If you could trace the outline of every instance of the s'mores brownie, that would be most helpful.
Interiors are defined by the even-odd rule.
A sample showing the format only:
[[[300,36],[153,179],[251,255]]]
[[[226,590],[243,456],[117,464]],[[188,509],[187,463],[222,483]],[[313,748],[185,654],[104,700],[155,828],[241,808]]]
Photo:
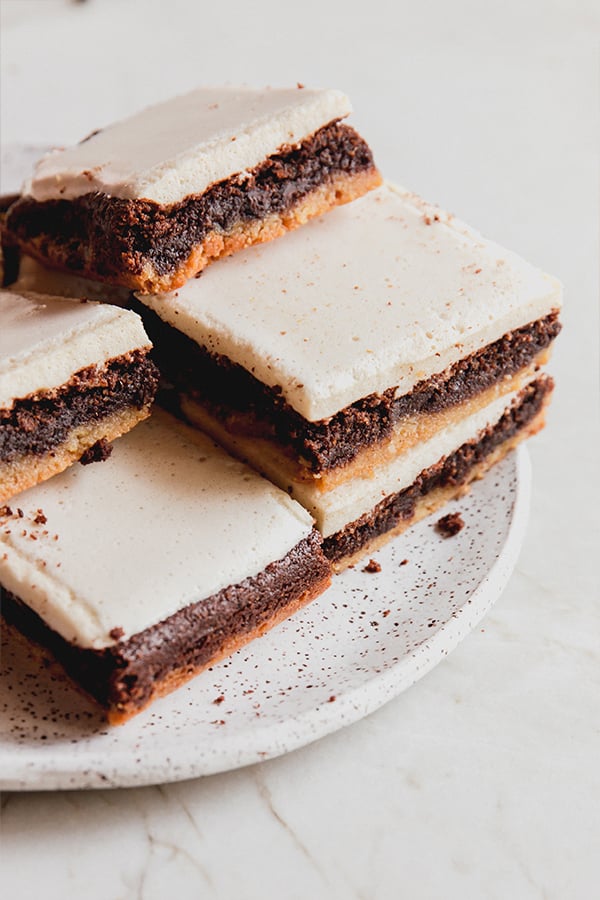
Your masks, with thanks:
[[[271,240],[334,207],[358,197],[381,182],[368,146],[353,128],[341,122],[352,110],[346,95],[336,90],[299,89],[203,88],[149,108],[128,119],[99,130],[74,147],[52,153],[40,161],[31,180],[24,186],[22,199],[9,210],[7,227],[23,250],[51,266],[149,293],[171,290],[204,269],[209,262],[253,244]]]
[[[330,583],[330,566],[320,548],[321,539],[308,513],[289,496],[231,457],[206,437],[159,411],[115,444],[113,455],[102,466],[74,467],[19,497],[21,516],[0,511],[0,579],[3,617],[30,638],[50,650],[74,680],[103,707],[111,724],[121,723],[216,661],[261,634],[322,592]]]
[[[0,503],[4,503],[14,495],[59,472],[86,454],[89,460],[107,453],[107,444],[148,416],[158,383],[158,371],[149,357],[151,345],[139,317],[131,311],[103,305],[45,295],[4,290],[0,292]]]
[[[454,496],[520,440],[540,427],[553,382],[539,371],[559,330],[560,284],[409,192],[386,185],[277,242],[237,255],[170,295],[139,298],[150,312],[142,315],[157,347],[157,362],[176,389],[183,415],[268,476],[309,509],[324,537],[324,550],[339,568]]]

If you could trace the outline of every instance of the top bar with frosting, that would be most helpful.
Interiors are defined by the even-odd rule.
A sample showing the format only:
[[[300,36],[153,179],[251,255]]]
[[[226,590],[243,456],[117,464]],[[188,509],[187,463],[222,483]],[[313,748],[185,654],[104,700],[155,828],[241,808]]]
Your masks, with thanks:
[[[18,203],[8,213],[8,229],[27,252],[54,267],[76,271],[89,277],[152,293],[175,288],[200,271],[212,260],[253,244],[272,239],[339,204],[356,198],[381,181],[368,146],[351,127],[340,122],[352,111],[347,97],[337,90],[220,88],[202,88],[149,108],[92,134],[74,147],[54,151],[39,162]]]

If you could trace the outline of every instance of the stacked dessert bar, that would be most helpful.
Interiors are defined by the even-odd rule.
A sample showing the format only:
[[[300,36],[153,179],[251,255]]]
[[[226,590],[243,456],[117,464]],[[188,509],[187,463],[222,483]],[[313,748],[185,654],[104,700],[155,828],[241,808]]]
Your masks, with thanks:
[[[50,649],[81,686],[119,723],[324,591],[332,568],[340,570],[459,493],[542,423],[553,381],[541,371],[559,327],[560,288],[557,282],[408,192],[382,182],[367,144],[343,119],[351,109],[343,93],[299,89],[291,91],[199,90],[90,135],[79,146],[46,156],[6,215],[5,242],[22,253],[20,278],[0,299],[0,461],[10,469],[40,472],[34,477],[0,475],[5,499],[78,459],[82,445],[70,439],[69,428],[79,432],[67,400],[73,387],[104,385],[107,398],[91,404],[102,427],[87,438],[89,457],[101,459],[114,435],[103,423],[127,407],[127,377],[111,379],[105,369],[126,357],[142,383],[130,404],[145,416],[156,381],[146,357],[149,346],[163,378],[161,403],[168,408],[120,439],[103,465],[75,467],[18,495],[0,518],[0,570],[4,615],[26,634]],[[99,346],[102,328],[124,339],[117,347]],[[63,460],[54,470],[37,465],[44,454]],[[97,547],[97,567],[81,548]],[[62,299],[84,296],[106,304]]]
[[[325,553],[340,569],[460,492],[522,438],[540,429],[553,382],[540,372],[558,328],[559,284],[413,195],[386,184],[344,208],[340,208],[281,241],[235,257],[174,292],[160,296],[138,295],[138,300],[153,312],[143,317],[155,343],[159,365],[175,387],[182,414],[286,490],[312,513],[324,538]]]

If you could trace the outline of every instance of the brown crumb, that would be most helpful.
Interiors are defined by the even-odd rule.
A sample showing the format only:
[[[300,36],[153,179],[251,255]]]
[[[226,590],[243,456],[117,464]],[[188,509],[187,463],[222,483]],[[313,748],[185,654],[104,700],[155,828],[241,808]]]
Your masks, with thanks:
[[[8,517],[13,515],[12,507],[11,509],[8,505],[4,505],[6,506],[0,507],[0,516],[4,517]]]
[[[23,518],[24,516],[23,510],[21,508],[17,508],[17,514],[19,518]]]
[[[400,562],[400,566],[404,566],[408,564],[409,560],[408,559],[404,559]]]
[[[38,509],[36,515],[34,519],[34,524],[42,525],[47,523],[47,518],[41,509]]]
[[[382,616],[384,617],[388,617],[390,614],[390,610],[388,609],[384,611],[383,610]]]
[[[370,559],[367,565],[363,569],[364,572],[373,573],[377,573],[381,571],[381,566],[375,559]]]
[[[219,695],[214,701],[213,699],[213,704],[216,705],[220,705],[225,699],[224,695]]]
[[[328,701],[329,703],[334,702],[336,701],[336,697],[337,696],[333,695],[329,697]]]
[[[299,82],[297,82],[297,89],[301,90],[304,89],[305,85],[303,83]]]
[[[113,640],[117,641],[124,636],[124,629],[118,626],[113,628],[109,631],[109,635]]]
[[[112,446],[106,439],[102,438],[85,451],[79,460],[82,465],[87,465],[96,462],[102,462],[109,458],[112,452]]]
[[[452,537],[462,530],[465,524],[465,523],[460,513],[450,513],[439,519],[436,524],[436,529],[441,536],[445,538]]]

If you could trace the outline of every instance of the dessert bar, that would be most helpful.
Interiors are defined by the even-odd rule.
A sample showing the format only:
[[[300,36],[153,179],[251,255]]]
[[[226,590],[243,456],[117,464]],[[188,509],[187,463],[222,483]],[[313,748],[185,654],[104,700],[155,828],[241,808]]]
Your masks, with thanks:
[[[202,270],[212,260],[253,244],[273,239],[336,206],[356,198],[381,182],[369,148],[353,128],[340,121],[352,111],[347,96],[336,90],[310,90],[299,87],[294,89],[205,88],[149,108],[130,118],[95,132],[76,146],[51,153],[40,161],[31,180],[24,186],[22,199],[8,210],[7,229],[23,250],[53,267],[70,270],[92,278],[152,293],[173,289]]]
[[[151,345],[139,317],[133,312],[115,307],[39,294],[2,290],[0,294],[0,504],[31,486],[56,474],[89,452],[100,442],[102,447],[124,433],[148,415],[158,382],[158,372],[150,357]]]
[[[172,293],[155,297],[139,295],[141,313],[157,347],[157,361],[176,391],[182,414],[283,487],[310,510],[325,537],[325,551],[341,566],[457,492],[523,437],[541,427],[544,406],[551,392],[551,380],[539,372],[559,331],[560,284],[466,226],[406,191],[386,185],[275,243],[240,254]]]
[[[71,468],[51,481],[29,490],[19,498],[20,512],[0,510],[0,578],[3,616],[28,637],[51,650],[73,679],[103,707],[111,724],[120,723],[269,628],[321,593],[330,583],[330,566],[320,548],[321,539],[307,512],[284,493],[218,448],[211,440],[159,411],[115,444],[114,453],[103,465]]]

